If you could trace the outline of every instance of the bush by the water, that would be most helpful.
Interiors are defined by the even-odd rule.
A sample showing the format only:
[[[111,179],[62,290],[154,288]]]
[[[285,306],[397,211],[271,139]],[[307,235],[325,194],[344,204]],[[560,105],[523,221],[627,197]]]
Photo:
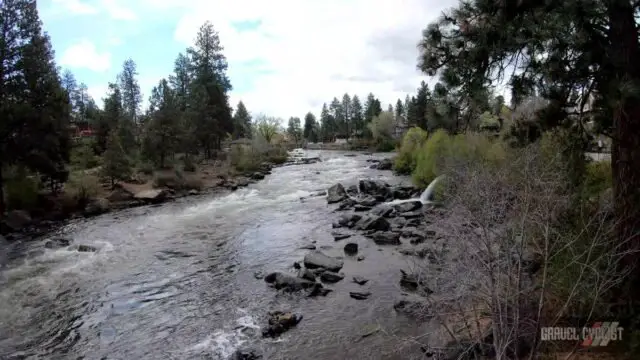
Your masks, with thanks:
[[[286,162],[288,155],[286,148],[283,146],[269,144],[265,140],[258,137],[259,138],[254,138],[250,144],[236,144],[231,146],[229,156],[229,160],[232,166],[237,170],[241,172],[248,172],[258,170],[264,162],[270,162],[276,164],[280,164]]]
[[[27,173],[26,171],[12,168],[4,182],[5,187],[6,205],[9,210],[18,209],[30,209],[37,205],[38,200],[39,182],[36,177]]]
[[[409,175],[416,166],[418,152],[428,137],[428,133],[424,130],[418,127],[412,127],[405,135],[402,140],[398,155],[395,159],[394,168],[395,171],[400,174]]]
[[[468,133],[451,136],[444,130],[438,130],[429,137],[419,149],[415,150],[415,168],[412,172],[412,179],[415,185],[421,187],[425,187],[438,176],[443,174],[445,170],[456,162],[469,162],[476,161],[491,164],[499,163],[504,160],[506,153],[504,144],[496,140],[492,140],[481,134]]]
[[[69,180],[65,185],[65,195],[76,203],[82,206],[97,196],[100,186],[100,181],[98,176],[90,174],[89,174],[82,171],[71,173]]]

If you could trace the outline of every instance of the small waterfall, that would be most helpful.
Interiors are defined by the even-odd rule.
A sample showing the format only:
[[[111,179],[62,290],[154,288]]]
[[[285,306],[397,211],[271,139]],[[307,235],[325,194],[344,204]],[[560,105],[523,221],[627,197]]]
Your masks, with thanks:
[[[437,177],[432,181],[421,195],[419,199],[423,204],[427,204],[432,202],[433,200],[434,192],[436,184],[438,183],[442,176],[442,175]]]

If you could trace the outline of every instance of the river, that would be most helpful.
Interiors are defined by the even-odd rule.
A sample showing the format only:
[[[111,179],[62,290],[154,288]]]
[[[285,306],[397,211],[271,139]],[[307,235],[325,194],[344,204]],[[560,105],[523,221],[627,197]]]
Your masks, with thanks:
[[[366,260],[360,262],[345,256],[344,280],[330,286],[334,291],[325,297],[310,298],[276,292],[255,274],[275,271],[293,272],[292,265],[309,251],[298,249],[313,242],[329,255],[343,256],[343,242],[333,241],[331,225],[337,216],[322,196],[299,199],[338,182],[348,186],[363,178],[380,178],[390,183],[407,182],[388,171],[370,170],[366,160],[379,155],[344,156],[343,152],[309,151],[305,156],[319,156],[324,160],[320,163],[276,168],[266,179],[231,193],[188,197],[164,205],[136,208],[70,223],[53,236],[65,236],[75,243],[95,246],[99,251],[89,254],[66,249],[51,250],[44,247],[46,238],[9,246],[2,250],[12,259],[0,274],[0,359],[227,359],[237,348],[248,347],[256,349],[267,359],[408,359],[417,353],[407,337],[421,333],[420,325],[393,310],[393,303],[401,296],[399,287],[400,269],[408,267],[408,262],[391,247],[379,247],[365,237],[353,236]],[[261,338],[259,328],[269,310],[287,310],[304,315],[302,322],[276,340]],[[349,298],[349,291],[371,291],[371,298],[361,301]],[[383,331],[361,339],[362,330],[378,323]],[[366,285],[360,286],[350,281],[355,274],[370,279]]]

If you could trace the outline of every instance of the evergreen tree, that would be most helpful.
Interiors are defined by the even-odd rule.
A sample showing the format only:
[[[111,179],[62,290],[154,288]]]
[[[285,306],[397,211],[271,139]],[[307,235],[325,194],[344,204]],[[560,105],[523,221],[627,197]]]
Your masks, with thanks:
[[[404,105],[402,101],[403,100],[398,99],[396,103],[395,114],[396,123],[402,125],[404,125],[405,120],[405,116]]]
[[[212,150],[220,148],[222,139],[228,134],[233,133],[233,125],[232,110],[228,103],[228,93],[231,89],[231,85],[226,73],[228,65],[225,57],[222,52],[223,48],[220,42],[219,36],[210,22],[206,22],[199,30],[194,47],[190,48],[188,52],[192,60],[194,75],[190,88],[189,118],[193,125],[195,137],[199,143],[207,158],[212,157]]]
[[[142,101],[142,95],[137,78],[138,73],[136,64],[131,58],[124,61],[121,73],[118,76],[118,84],[121,94],[121,99],[124,115],[123,120],[127,120],[132,122],[131,128],[136,129],[135,134],[138,134],[137,130],[140,124],[138,119],[140,112],[140,108]]]
[[[303,138],[310,142],[314,143],[318,141],[317,127],[318,127],[316,119],[312,112],[310,112],[305,115],[304,121],[303,132]]]
[[[344,118],[344,112],[342,108],[342,104],[335,96],[329,106],[329,110],[334,122],[334,132],[335,136],[345,137],[344,136],[345,123]]]
[[[174,63],[174,74],[169,77],[169,80],[179,102],[179,108],[181,112],[185,112],[187,108],[189,93],[192,77],[191,69],[192,65],[188,56],[180,52]]]
[[[181,131],[179,119],[180,105],[178,98],[166,79],[162,79],[157,86],[153,88],[151,96],[149,100],[151,105],[149,113],[150,120],[147,125],[147,129],[145,141],[145,151],[148,158],[153,159],[160,168],[165,168],[165,161],[168,156],[173,154],[179,149],[181,142]]]
[[[287,133],[294,142],[297,147],[303,136],[303,132],[301,126],[301,122],[300,118],[296,117],[291,117],[288,122]]]
[[[352,108],[352,102],[350,97],[346,92],[343,96],[341,106],[343,122],[343,129],[340,131],[343,132],[347,139],[351,137],[353,131],[351,121],[352,123],[352,117],[353,113]]]
[[[322,142],[330,142],[334,141],[336,132],[336,124],[335,119],[330,112],[325,102],[322,108],[320,117],[322,137]]]
[[[416,125],[424,129],[427,129],[427,121],[426,117],[428,102],[429,102],[430,94],[428,86],[423,80],[418,89],[413,109],[415,118]]]
[[[111,186],[113,189],[117,180],[127,180],[131,173],[131,165],[128,157],[122,146],[118,135],[118,131],[112,131],[108,139],[103,161],[102,171],[102,175],[110,180]]]
[[[245,138],[251,138],[251,117],[242,101],[239,101],[233,118],[234,122],[234,132],[233,137],[234,139]]]
[[[364,127],[364,123],[363,110],[362,105],[358,96],[354,95],[351,102],[351,113],[352,117],[351,120],[351,125],[353,129],[356,134],[362,134]]]

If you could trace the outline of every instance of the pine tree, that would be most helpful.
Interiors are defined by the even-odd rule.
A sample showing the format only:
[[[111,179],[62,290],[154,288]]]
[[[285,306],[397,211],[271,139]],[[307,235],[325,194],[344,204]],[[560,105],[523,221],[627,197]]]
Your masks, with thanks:
[[[252,134],[251,125],[251,117],[243,102],[239,101],[233,118],[234,122],[234,132],[233,137],[234,139],[245,138],[251,138],[251,132]]]
[[[342,108],[342,104],[335,96],[329,106],[329,110],[334,122],[334,132],[335,136],[345,137],[343,132],[345,127],[344,117],[344,113]]]
[[[317,130],[318,125],[315,116],[310,112],[305,115],[304,121],[303,132],[303,138],[310,142],[314,143],[318,141],[318,137]]]
[[[362,105],[358,96],[354,95],[351,102],[351,109],[352,117],[351,121],[352,127],[354,131],[358,136],[361,135],[364,128],[364,123],[363,110]]]
[[[303,134],[301,126],[301,122],[300,118],[296,117],[291,117],[288,121],[287,133],[294,142],[296,146],[298,146],[302,137]]]
[[[342,112],[343,124],[344,128],[340,130],[344,133],[344,135],[348,140],[351,136],[353,131],[351,121],[352,123],[352,117],[353,113],[352,108],[352,102],[350,97],[346,92],[343,96],[341,106]]]
[[[140,125],[138,120],[142,99],[142,95],[137,78],[138,73],[136,64],[131,58],[125,60],[122,67],[122,71],[118,76],[118,84],[121,94],[122,100],[121,100],[125,118],[133,123],[135,129]]]
[[[111,186],[113,189],[117,180],[125,180],[129,178],[131,173],[131,165],[128,157],[122,146],[118,135],[118,131],[112,131],[107,141],[107,144],[103,159],[102,174],[104,177],[110,180]]]
[[[194,75],[190,88],[189,118],[192,123],[196,138],[208,159],[212,156],[212,150],[220,148],[222,139],[228,134],[233,132],[233,125],[232,110],[228,103],[228,93],[231,89],[231,85],[226,73],[228,65],[225,57],[222,53],[223,48],[220,42],[219,36],[210,22],[206,22],[200,28],[196,38],[195,46],[189,49],[188,53],[192,60]]]
[[[166,79],[162,79],[157,86],[153,88],[151,97],[149,101],[151,105],[149,113],[150,120],[147,126],[147,130],[145,138],[145,152],[148,158],[153,159],[160,168],[164,168],[166,158],[170,155],[175,153],[180,147],[182,134],[179,120],[180,106],[178,98]]]
[[[322,133],[322,142],[330,142],[334,141],[335,137],[336,127],[335,119],[330,113],[326,103],[324,103],[321,112],[320,118]]]

